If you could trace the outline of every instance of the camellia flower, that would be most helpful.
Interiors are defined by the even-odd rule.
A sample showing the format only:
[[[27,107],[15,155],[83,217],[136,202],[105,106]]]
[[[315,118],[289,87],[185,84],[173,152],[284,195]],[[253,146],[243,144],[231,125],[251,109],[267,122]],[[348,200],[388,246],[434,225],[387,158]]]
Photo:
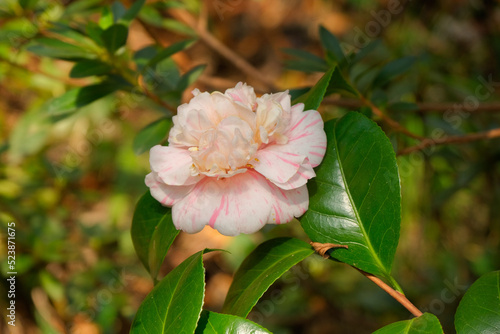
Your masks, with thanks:
[[[173,126],[169,134],[169,146],[155,145],[150,152],[151,173],[146,176],[146,184],[150,189],[152,196],[165,206],[172,207],[173,222],[176,228],[191,233],[196,233],[208,225],[225,235],[233,236],[242,233],[254,233],[267,224],[282,224],[302,215],[308,208],[309,199],[306,181],[316,175],[313,169],[322,161],[326,148],[326,137],[321,116],[316,110],[303,111],[304,104],[291,105],[291,98],[287,91],[274,94],[266,94],[257,98],[252,87],[239,83],[234,88],[228,89],[224,94],[220,92],[208,93],[195,89],[191,101],[178,107],[178,114],[173,117]]]

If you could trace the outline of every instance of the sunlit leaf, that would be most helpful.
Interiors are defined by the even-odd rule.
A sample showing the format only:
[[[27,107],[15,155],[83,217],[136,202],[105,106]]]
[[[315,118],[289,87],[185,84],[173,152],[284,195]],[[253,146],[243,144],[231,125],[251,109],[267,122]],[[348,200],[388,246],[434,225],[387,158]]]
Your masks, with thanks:
[[[500,271],[495,271],[484,275],[474,282],[470,288],[466,292],[459,305],[455,315],[455,325],[457,334],[466,334],[500,333]]]
[[[167,252],[179,232],[173,224],[171,208],[164,207],[155,199],[151,195],[148,190],[138,202],[135,209],[132,223],[131,232],[132,240],[137,254],[142,263],[150,273],[153,279],[156,279],[159,270]]]
[[[310,245],[300,240],[292,238],[275,238],[267,241],[258,246],[243,262],[235,273],[234,278],[227,295],[221,312],[243,317],[246,317],[251,310],[264,293],[276,280],[293,266],[315,252]]]
[[[336,249],[330,253],[333,258],[375,275],[381,275],[392,282],[390,272],[399,237],[401,214],[401,201],[399,177],[394,150],[389,140],[377,124],[359,113],[350,112],[342,118],[325,123],[328,143],[325,157],[322,163],[316,170],[316,177],[308,182],[310,198],[309,209],[300,220],[305,231],[314,242],[348,245],[349,249]]]
[[[259,334],[272,333],[253,322],[237,316],[207,311],[203,311],[200,318],[196,329],[195,334]]]
[[[425,313],[421,316],[408,320],[395,322],[380,329],[372,334],[444,334],[440,323],[438,319],[435,315],[429,313]]]

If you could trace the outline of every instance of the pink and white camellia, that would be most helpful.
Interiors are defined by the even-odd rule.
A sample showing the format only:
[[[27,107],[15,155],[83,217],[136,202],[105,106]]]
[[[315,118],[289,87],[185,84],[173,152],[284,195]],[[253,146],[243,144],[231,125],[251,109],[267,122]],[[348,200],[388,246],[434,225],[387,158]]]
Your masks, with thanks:
[[[172,118],[174,125],[169,134],[169,146],[154,146],[150,152],[150,163],[152,172],[146,176],[146,184],[150,189],[152,196],[165,206],[172,207],[173,222],[177,229],[190,233],[198,232],[208,225],[225,235],[232,236],[242,233],[254,233],[267,224],[282,224],[302,215],[308,208],[309,200],[306,181],[316,175],[313,169],[322,161],[326,148],[326,137],[321,116],[316,110],[303,111],[304,104],[291,105],[291,98],[287,91],[274,94],[266,94],[257,98],[252,87],[239,83],[225,92],[203,93],[196,89],[190,102],[178,107],[178,114]]]

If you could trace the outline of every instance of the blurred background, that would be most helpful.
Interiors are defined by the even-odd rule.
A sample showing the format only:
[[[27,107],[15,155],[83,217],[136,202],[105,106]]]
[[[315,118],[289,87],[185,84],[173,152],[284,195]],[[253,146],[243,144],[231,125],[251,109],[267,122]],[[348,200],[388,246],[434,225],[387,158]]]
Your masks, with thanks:
[[[57,117],[47,117],[47,103],[71,89],[99,82],[100,76],[75,76],[73,59],[49,53],[58,47],[36,39],[53,36],[58,21],[72,27],[86,25],[86,34],[92,35],[91,22],[102,23],[106,8],[122,8],[110,1],[0,0],[0,246],[1,274],[8,272],[6,235],[8,222],[16,222],[16,327],[7,326],[5,315],[0,320],[0,333],[127,333],[137,308],[154,285],[136,256],[129,233],[135,203],[146,190],[143,179],[149,171],[147,147],[137,137],[143,128],[155,120],[173,115],[168,107],[189,100],[191,89],[224,90],[242,81],[254,86],[259,93],[311,86],[320,78],[328,57],[324,52],[318,31],[320,24],[338,38],[344,53],[360,56],[342,68],[353,83],[378,106],[411,131],[433,138],[486,131],[500,126],[500,7],[497,1],[459,1],[277,0],[147,1],[136,20],[130,24],[126,48],[119,57],[121,67],[134,69],[137,51],[154,44],[164,47],[197,35],[201,38],[185,51],[174,55],[167,67],[168,78],[161,85],[199,65],[206,65],[201,76],[179,89],[148,96],[133,94],[133,89],[123,89]],[[438,316],[446,333],[453,333],[453,314],[467,287],[481,275],[499,268],[500,208],[500,139],[492,139],[432,147],[399,156],[403,203],[401,236],[392,273],[415,306]],[[392,322],[410,318],[410,313],[354,269],[313,255],[295,267],[270,288],[249,317],[275,333],[370,333]],[[181,234],[167,255],[161,274],[166,274],[186,258],[205,247],[227,249],[231,253],[209,253],[206,258],[206,309],[220,310],[233,273],[244,257],[262,241],[278,236],[293,236],[308,241],[297,220],[286,225],[266,228],[260,233],[229,238],[207,229],[196,235]],[[354,98],[337,94],[328,97],[320,110],[326,120],[356,109],[370,115],[370,110]],[[399,74],[373,86],[373,79],[387,64],[401,58]],[[414,140],[396,133],[379,122],[393,142],[396,152],[416,144]],[[243,71],[224,52],[224,46],[255,69]],[[6,312],[8,286],[4,276],[0,284],[0,308]],[[75,40],[75,36],[59,33],[61,40]],[[121,1],[122,7],[129,8],[133,1]],[[163,132],[157,142],[166,140]]]

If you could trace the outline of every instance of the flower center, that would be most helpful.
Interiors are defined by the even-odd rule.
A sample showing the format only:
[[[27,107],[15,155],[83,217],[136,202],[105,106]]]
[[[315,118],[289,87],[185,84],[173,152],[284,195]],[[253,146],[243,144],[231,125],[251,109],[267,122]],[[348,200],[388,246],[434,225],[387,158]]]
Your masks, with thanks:
[[[192,171],[192,175],[204,174],[208,176],[227,177],[244,172],[250,167],[249,162],[257,150],[258,145],[254,140],[254,132],[251,127],[247,122],[236,116],[232,116],[222,119],[217,127],[209,129],[202,133],[199,139],[198,146],[189,148],[193,160]]]

